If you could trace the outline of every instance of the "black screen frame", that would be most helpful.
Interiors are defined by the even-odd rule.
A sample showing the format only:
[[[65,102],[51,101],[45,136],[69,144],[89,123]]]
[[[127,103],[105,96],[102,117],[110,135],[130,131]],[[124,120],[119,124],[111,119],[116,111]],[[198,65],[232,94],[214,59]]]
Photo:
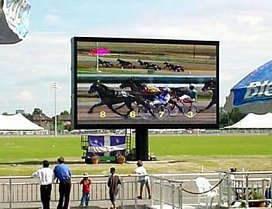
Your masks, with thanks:
[[[164,129],[218,129],[219,127],[219,41],[188,40],[166,39],[159,39],[137,38],[124,38],[102,37],[73,37],[71,40],[71,85],[71,107],[72,123],[73,129],[116,129],[133,128]],[[107,124],[94,123],[84,124],[79,124],[77,117],[78,113],[77,104],[78,100],[77,95],[77,82],[78,84],[77,77],[77,44],[80,42],[103,42],[126,43],[148,43],[155,44],[153,43],[164,44],[173,44],[196,45],[212,45],[216,47],[216,77],[215,75],[216,83],[216,119],[215,123],[209,124],[204,124],[200,123],[194,124],[136,124],[132,123],[128,124],[117,124],[109,120]]]

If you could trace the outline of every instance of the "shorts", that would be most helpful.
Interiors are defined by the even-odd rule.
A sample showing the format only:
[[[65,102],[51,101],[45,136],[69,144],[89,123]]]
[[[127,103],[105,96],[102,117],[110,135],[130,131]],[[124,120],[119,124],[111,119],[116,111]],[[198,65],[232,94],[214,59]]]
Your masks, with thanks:
[[[110,195],[110,200],[113,204],[116,200],[117,195],[115,194],[111,194],[110,192],[109,197]]]
[[[141,179],[143,180],[139,180],[140,184],[141,187],[145,185],[149,185],[149,180],[147,179]]]

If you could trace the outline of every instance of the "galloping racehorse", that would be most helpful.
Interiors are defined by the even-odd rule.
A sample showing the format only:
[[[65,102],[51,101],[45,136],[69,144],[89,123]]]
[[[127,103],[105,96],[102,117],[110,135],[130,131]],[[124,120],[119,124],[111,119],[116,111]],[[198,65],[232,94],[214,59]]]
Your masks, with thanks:
[[[118,58],[117,61],[118,61],[121,68],[135,68],[135,67],[132,63],[128,61],[122,60]]]
[[[136,81],[132,78],[131,78],[127,80],[126,80],[121,83],[119,87],[122,88],[130,88],[131,90],[130,94],[134,95],[135,97],[136,104],[139,105],[138,110],[139,116],[145,119],[150,119],[150,117],[155,118],[159,120],[166,120],[170,115],[170,111],[171,111],[167,106],[168,102],[167,104],[154,105],[150,104],[156,99],[154,98],[162,93],[160,91],[156,92],[147,92],[146,90],[146,86],[141,84],[141,83]]]
[[[94,82],[90,87],[90,88],[88,91],[89,95],[90,94],[94,92],[97,92],[99,97],[101,101],[100,103],[94,105],[89,109],[88,113],[92,113],[94,108],[105,105],[113,112],[121,116],[127,117],[132,110],[133,112],[132,103],[135,102],[135,97],[131,95],[125,95],[127,96],[121,95],[119,95],[115,90],[110,88],[105,85],[98,82]],[[129,110],[126,114],[122,114],[117,111],[116,110],[121,108],[126,105],[129,109]],[[115,108],[112,106],[117,104],[121,104],[119,107]]]
[[[171,70],[177,72],[184,72],[184,67],[181,65],[175,65],[171,63],[165,62],[164,63],[164,69],[167,69],[171,71]]]
[[[123,89],[124,88],[130,88],[133,93],[142,93],[143,91],[143,87],[141,83],[136,81],[137,80],[135,80],[132,78],[134,77],[130,78],[126,80],[125,80],[121,83],[119,87]]]
[[[212,99],[208,105],[207,107],[200,111],[201,112],[210,108],[211,107],[215,104],[216,104],[217,98],[216,83],[217,82],[212,80],[210,81],[205,82],[203,88],[202,86],[202,91],[206,91],[211,90],[212,92]]]
[[[114,65],[110,62],[108,61],[103,61],[100,59],[98,59],[98,64],[103,67],[111,67]]]
[[[144,100],[153,100],[156,94],[157,93],[150,93],[146,92],[145,88],[146,86],[137,81],[132,78],[125,80],[121,83],[119,87],[123,89],[124,88],[130,88],[131,90],[131,94],[135,96],[138,104],[142,104],[146,101]]]
[[[159,65],[152,63],[144,61],[138,60],[139,63],[142,68],[149,69],[157,70],[161,70],[161,67]]]

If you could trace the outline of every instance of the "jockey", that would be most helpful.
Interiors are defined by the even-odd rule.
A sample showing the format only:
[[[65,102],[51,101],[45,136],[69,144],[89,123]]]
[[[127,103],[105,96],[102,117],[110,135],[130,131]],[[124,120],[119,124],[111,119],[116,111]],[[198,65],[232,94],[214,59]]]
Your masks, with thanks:
[[[188,91],[188,93],[183,95],[180,98],[179,97],[180,101],[188,103],[195,102],[197,100],[197,96],[198,92],[196,90],[194,85],[190,85]]]
[[[170,88],[167,87],[163,89],[161,93],[157,96],[154,97],[154,101],[150,102],[150,105],[164,105],[168,103],[170,99],[170,90],[171,92]]]
[[[157,86],[150,85],[146,85],[145,87],[144,85],[144,92],[149,94],[156,93],[160,92],[159,88],[155,87]]]

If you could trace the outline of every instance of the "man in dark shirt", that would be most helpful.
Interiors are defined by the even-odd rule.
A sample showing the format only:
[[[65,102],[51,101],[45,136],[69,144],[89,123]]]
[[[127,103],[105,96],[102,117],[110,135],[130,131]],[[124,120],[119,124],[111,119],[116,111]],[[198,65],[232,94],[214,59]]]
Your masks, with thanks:
[[[112,209],[116,209],[115,201],[119,191],[119,187],[121,184],[121,182],[119,177],[116,173],[115,175],[115,167],[111,167],[110,170],[111,175],[110,176],[108,180],[108,183],[107,184],[109,188],[109,192],[110,200],[112,204]]]
[[[58,161],[58,165],[55,166],[54,171],[55,176],[59,182],[59,200],[58,204],[57,209],[68,209],[70,195],[71,187],[71,172],[69,168],[65,163],[64,165],[64,159],[65,158],[61,157],[56,161]],[[63,205],[63,201],[64,199],[64,203]]]

